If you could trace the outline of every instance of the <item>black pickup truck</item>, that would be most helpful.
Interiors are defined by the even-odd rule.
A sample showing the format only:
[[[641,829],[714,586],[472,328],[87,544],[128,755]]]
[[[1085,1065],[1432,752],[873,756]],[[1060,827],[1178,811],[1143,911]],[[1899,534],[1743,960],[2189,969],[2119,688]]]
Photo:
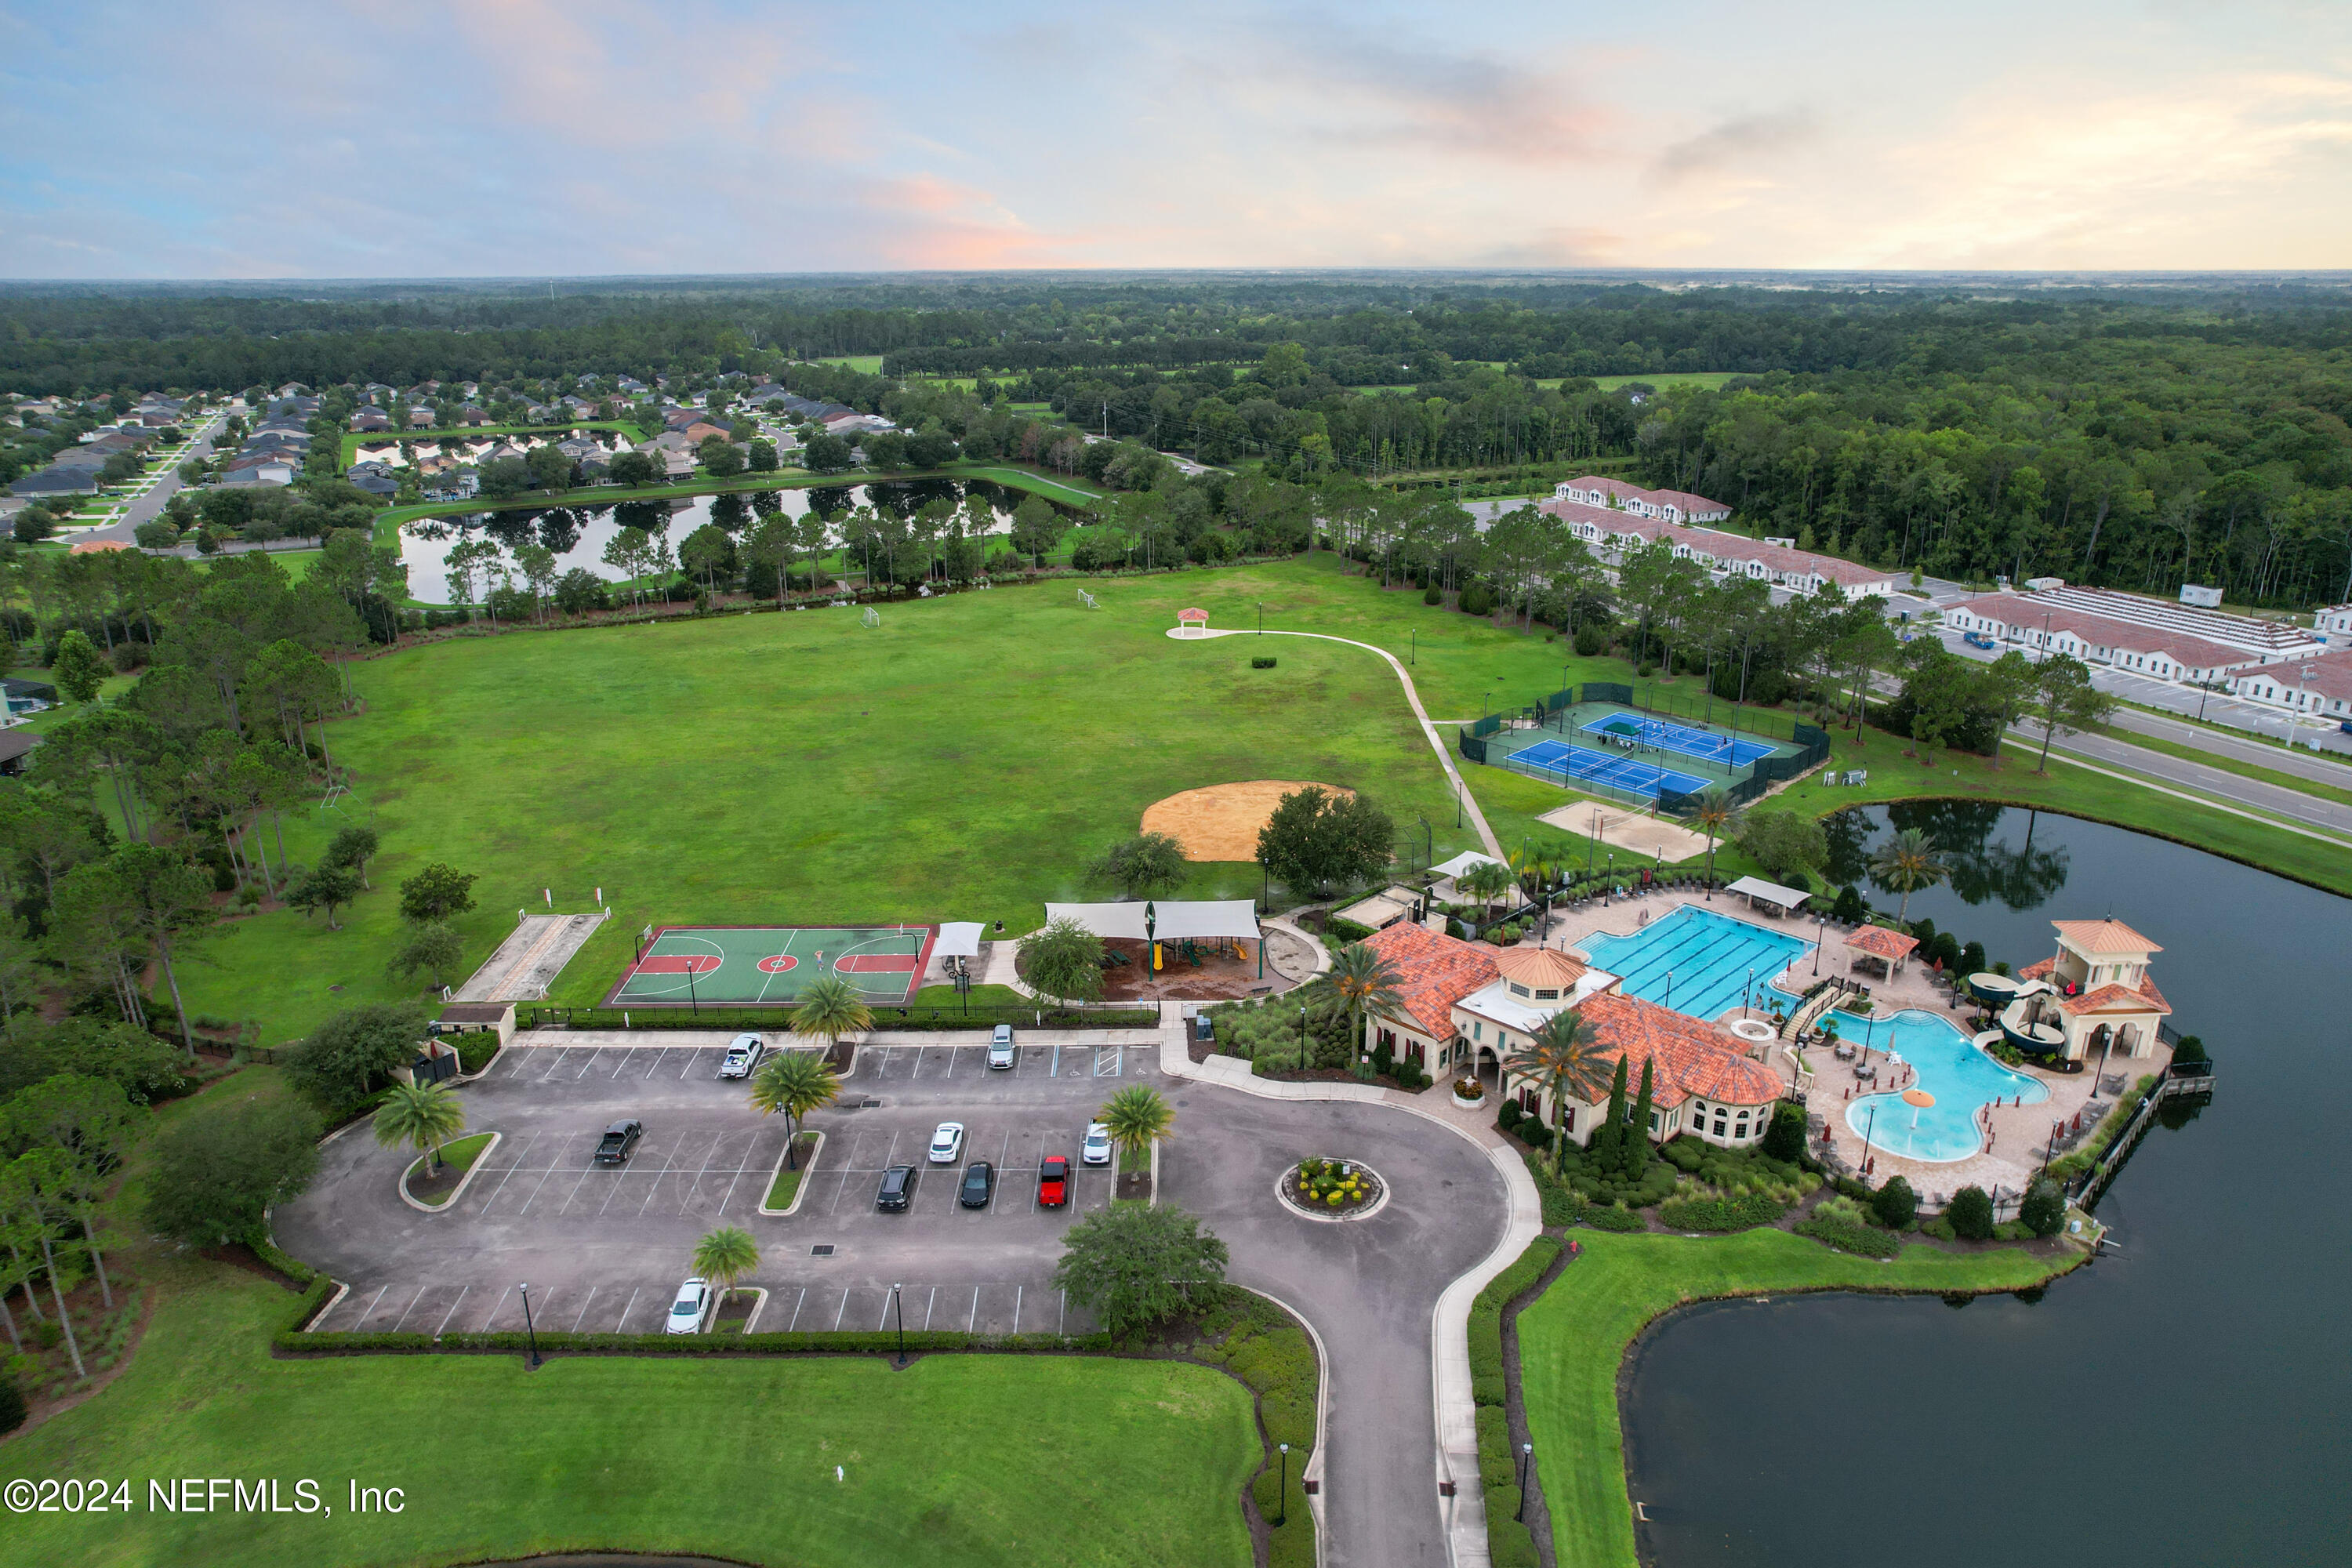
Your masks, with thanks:
[[[594,1153],[594,1163],[601,1165],[615,1165],[625,1163],[644,1133],[644,1124],[635,1118],[614,1122],[605,1131]]]

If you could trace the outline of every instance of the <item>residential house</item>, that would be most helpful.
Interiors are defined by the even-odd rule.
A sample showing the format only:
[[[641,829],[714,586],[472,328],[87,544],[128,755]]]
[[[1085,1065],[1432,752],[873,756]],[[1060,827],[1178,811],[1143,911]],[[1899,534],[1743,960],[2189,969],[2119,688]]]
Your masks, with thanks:
[[[308,397],[311,395],[312,389],[302,384],[289,381],[278,388],[273,395],[279,400]]]
[[[2293,663],[2283,662],[2243,671],[2229,681],[2230,691],[2242,699],[2285,708],[2295,713],[2341,724],[2352,719],[2352,645]]]
[[[353,415],[350,423],[351,430],[361,433],[372,433],[391,430],[391,421],[387,415],[380,409],[371,406],[362,409]]]
[[[15,496],[33,498],[56,497],[94,493],[99,489],[96,467],[54,464],[22,476],[9,485],[9,493]]]
[[[2314,613],[2314,630],[2318,638],[2333,649],[2352,647],[2352,604],[2323,607]]]
[[[398,480],[387,473],[361,474],[354,472],[346,476],[352,484],[369,494],[388,500],[395,496],[400,488]]]
[[[252,485],[290,486],[299,471],[296,466],[281,458],[268,458],[244,466],[233,465],[224,469],[215,484],[224,487]]]

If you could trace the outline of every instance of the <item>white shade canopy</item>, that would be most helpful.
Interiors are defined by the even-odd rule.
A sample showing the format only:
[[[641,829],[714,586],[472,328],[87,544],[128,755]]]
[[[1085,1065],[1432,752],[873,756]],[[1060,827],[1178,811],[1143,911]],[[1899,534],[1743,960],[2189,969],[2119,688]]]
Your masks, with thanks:
[[[1811,897],[1810,893],[1778,885],[1759,878],[1744,876],[1728,886],[1727,892],[1774,904],[1785,909],[1799,909]]]
[[[983,928],[982,922],[954,921],[941,923],[933,951],[937,957],[977,957]]]
[[[1155,915],[1150,936],[1160,941],[1228,938],[1256,940],[1260,933],[1255,901],[1244,900],[1168,900],[1045,905],[1048,922],[1068,917],[1097,937],[1147,941],[1147,908]]]

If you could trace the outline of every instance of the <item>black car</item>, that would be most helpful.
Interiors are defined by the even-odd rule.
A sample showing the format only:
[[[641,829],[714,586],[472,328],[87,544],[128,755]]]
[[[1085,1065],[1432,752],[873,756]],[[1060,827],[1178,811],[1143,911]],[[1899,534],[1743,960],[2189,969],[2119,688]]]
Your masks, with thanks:
[[[605,1131],[595,1152],[594,1163],[605,1165],[614,1165],[625,1163],[644,1134],[644,1124],[635,1118],[614,1122]]]
[[[987,1206],[992,1194],[995,1174],[992,1164],[984,1161],[976,1161],[967,1166],[961,1184],[959,1200],[962,1207],[976,1209]]]
[[[916,1168],[910,1165],[895,1165],[885,1169],[877,1193],[877,1209],[887,1212],[905,1212],[909,1207],[917,1176]]]

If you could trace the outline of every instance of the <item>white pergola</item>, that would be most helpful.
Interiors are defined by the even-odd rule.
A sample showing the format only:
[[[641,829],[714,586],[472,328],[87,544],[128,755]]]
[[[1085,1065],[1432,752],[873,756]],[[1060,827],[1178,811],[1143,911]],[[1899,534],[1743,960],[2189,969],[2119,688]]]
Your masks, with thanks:
[[[982,922],[955,921],[941,923],[933,949],[934,955],[943,959],[977,957],[984,927]]]
[[[1047,921],[1069,918],[1098,938],[1140,941],[1222,940],[1259,940],[1260,931],[1255,900],[1157,900],[1045,905]]]
[[[1769,905],[1778,912],[1800,910],[1812,895],[1807,892],[1781,886],[1756,877],[1742,877],[1725,889],[1727,893],[1746,897],[1752,907]]]

